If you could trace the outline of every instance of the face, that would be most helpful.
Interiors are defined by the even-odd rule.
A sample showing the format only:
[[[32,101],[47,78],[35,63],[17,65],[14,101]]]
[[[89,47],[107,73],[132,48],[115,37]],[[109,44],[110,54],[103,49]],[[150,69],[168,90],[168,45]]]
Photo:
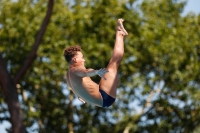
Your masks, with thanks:
[[[85,60],[84,59],[83,54],[81,52],[77,52],[77,54],[73,57],[73,61],[79,65],[84,65]]]

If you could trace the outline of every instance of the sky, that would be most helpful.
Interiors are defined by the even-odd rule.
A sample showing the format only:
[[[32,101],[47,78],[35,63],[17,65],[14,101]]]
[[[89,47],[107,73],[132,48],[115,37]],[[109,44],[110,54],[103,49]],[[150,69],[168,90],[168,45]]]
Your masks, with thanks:
[[[200,6],[200,0],[188,0],[188,2],[186,6],[185,7],[184,11],[182,15],[184,16],[190,12],[194,12],[196,15],[200,13],[200,9],[199,4]],[[0,123],[0,133],[7,133],[5,130],[5,128],[9,128],[11,125],[11,124],[7,122],[2,122],[4,123]]]
[[[200,6],[200,0],[188,0],[188,2],[186,6],[185,7],[183,14],[183,16],[190,12],[194,12],[196,15],[200,13],[200,9],[199,4]]]

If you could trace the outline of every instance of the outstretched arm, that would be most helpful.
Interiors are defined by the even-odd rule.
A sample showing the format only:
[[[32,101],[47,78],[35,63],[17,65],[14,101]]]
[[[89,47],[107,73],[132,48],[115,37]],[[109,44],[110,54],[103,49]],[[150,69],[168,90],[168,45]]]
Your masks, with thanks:
[[[75,72],[76,75],[82,77],[91,77],[97,75],[98,75],[103,78],[105,79],[104,74],[108,72],[108,70],[104,68],[103,69],[97,70],[92,69],[88,69],[76,71]]]

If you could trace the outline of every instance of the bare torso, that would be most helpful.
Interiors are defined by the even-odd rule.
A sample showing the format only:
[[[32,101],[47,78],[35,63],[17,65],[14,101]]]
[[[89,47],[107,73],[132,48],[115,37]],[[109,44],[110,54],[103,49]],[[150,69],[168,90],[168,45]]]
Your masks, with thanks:
[[[74,73],[74,69],[77,69],[75,68],[70,68],[66,75],[67,81],[67,83],[72,90],[76,95],[82,99],[87,103],[87,102],[93,104],[97,106],[102,106],[103,103],[102,98],[99,92],[99,85],[92,81],[90,77],[82,77],[78,76],[75,74]]]

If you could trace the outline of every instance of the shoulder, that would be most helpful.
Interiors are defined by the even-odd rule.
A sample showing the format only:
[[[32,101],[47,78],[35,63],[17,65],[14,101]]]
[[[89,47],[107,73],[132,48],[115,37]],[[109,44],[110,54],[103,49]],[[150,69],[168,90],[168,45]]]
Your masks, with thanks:
[[[84,76],[86,75],[87,69],[83,66],[77,66],[70,69],[70,74],[71,74],[83,77]]]
[[[78,72],[83,71],[81,72],[88,70],[83,66],[76,66],[78,67],[74,67],[70,69],[70,72]]]

